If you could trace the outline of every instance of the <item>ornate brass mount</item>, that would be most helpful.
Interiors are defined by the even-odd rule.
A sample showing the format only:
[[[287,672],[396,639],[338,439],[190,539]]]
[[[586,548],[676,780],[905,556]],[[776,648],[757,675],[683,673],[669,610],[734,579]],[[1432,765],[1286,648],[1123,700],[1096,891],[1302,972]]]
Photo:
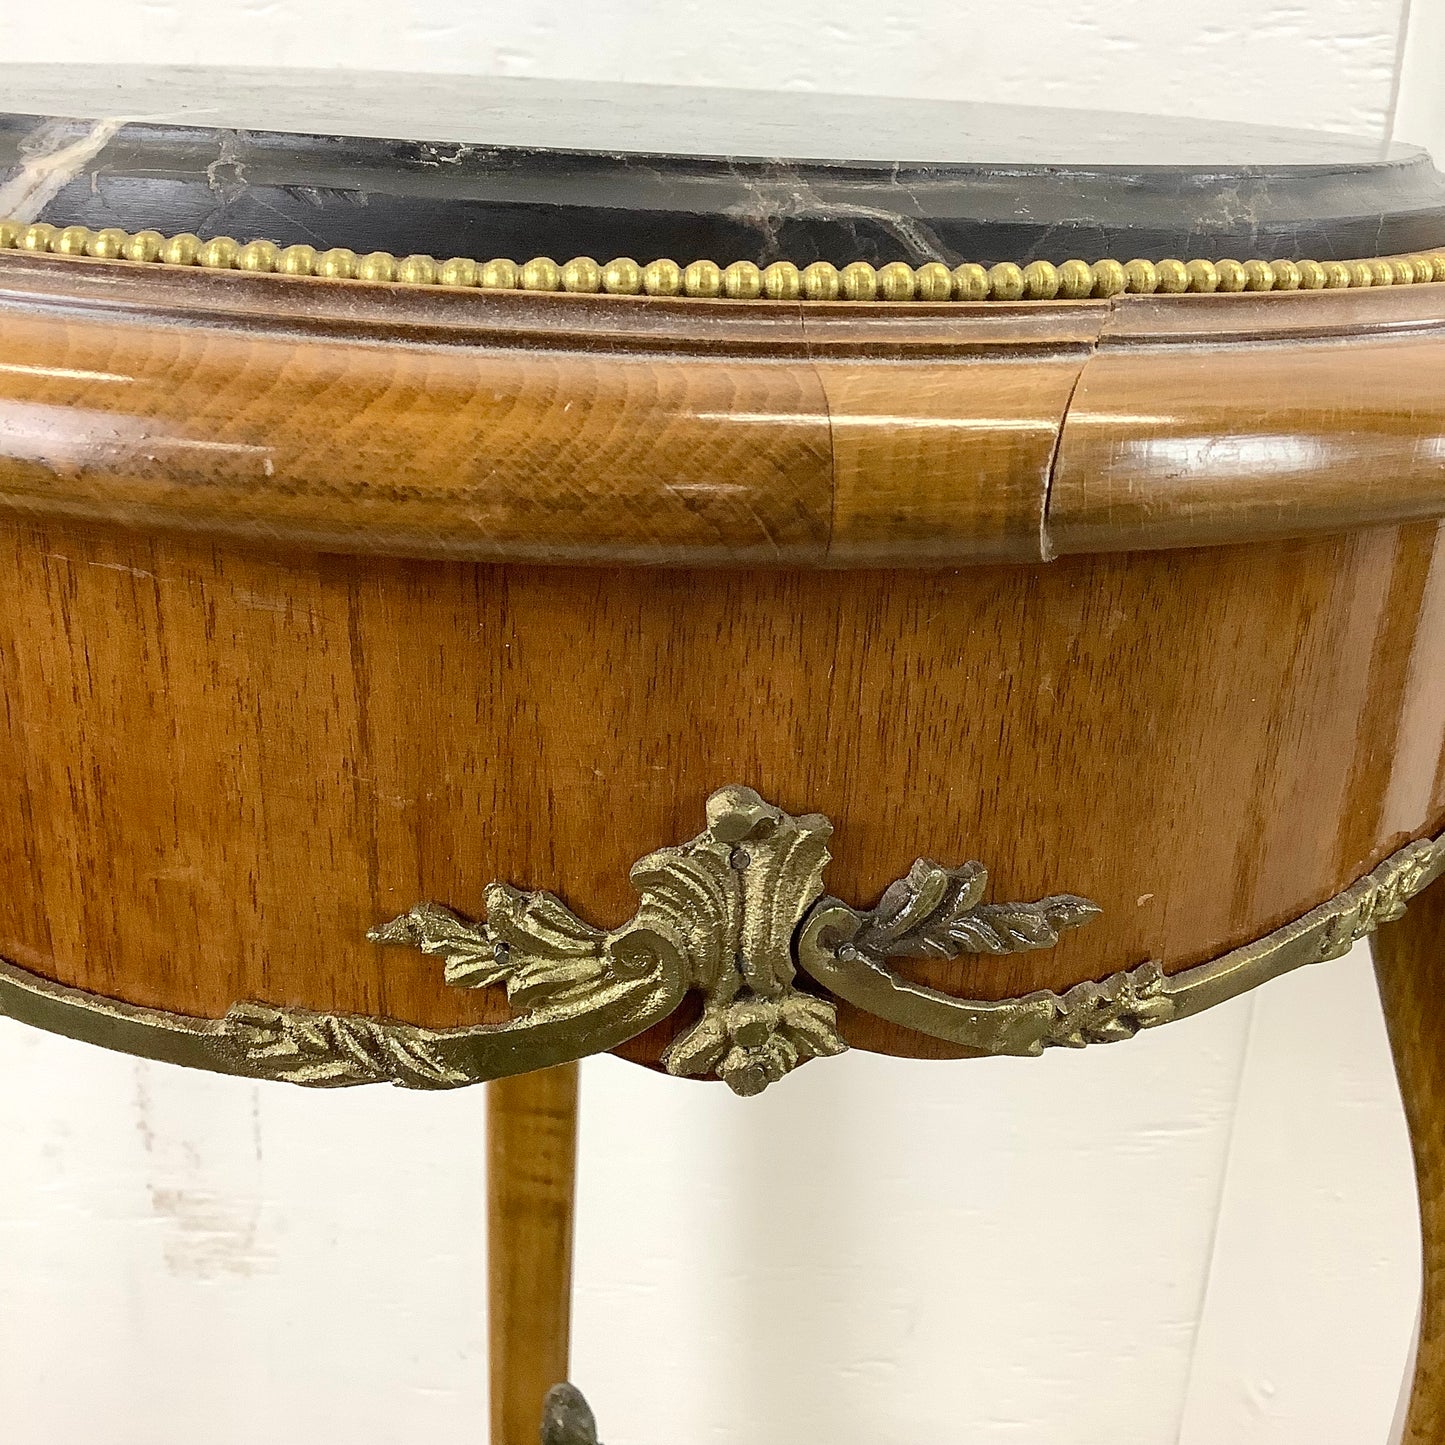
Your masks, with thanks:
[[[424,903],[369,934],[375,941],[412,945],[444,959],[447,980],[462,987],[504,986],[515,1016],[503,1024],[434,1029],[392,1020],[240,1002],[221,1019],[203,1019],[137,1006],[68,988],[0,959],[0,1013],[63,1035],[151,1058],[222,1072],[323,1087],[387,1081],[414,1088],[449,1088],[547,1067],[615,1047],[671,1015],[691,989],[703,994],[703,1012],[664,1055],[672,1074],[717,1074],[741,1094],[755,1094],[808,1058],[842,1052],[835,999],[977,1054],[1037,1055],[1045,1047],[1111,1042],[1224,1001],[1295,968],[1340,956],[1445,872],[1445,837],[1410,843],[1336,896],[1258,940],[1204,963],[1167,975],[1153,962],[1057,993],[1046,991],[994,1001],[961,998],[912,982],[889,967],[893,957],[1011,952],[1049,946],[1100,911],[1086,899],[1060,894],[1032,903],[983,903],[987,874],[978,862],[951,869],[922,859],[868,911],[821,895],[832,825],[820,815],[791,816],[738,785],[709,798],[706,829],[691,841],[644,857],[630,872],[642,898],[632,920],[610,932],[587,925],[551,895],[495,883],[486,891],[486,919],[474,924],[438,904]]]
[[[1029,904],[983,904],[987,873],[978,862],[950,870],[923,859],[866,914],[821,897],[832,826],[822,815],[790,816],[745,786],[720,788],[706,802],[707,828],[688,843],[649,854],[630,870],[642,902],[630,922],[608,933],[583,922],[552,895],[493,883],[486,892],[486,922],[472,924],[436,903],[424,903],[368,935],[376,942],[410,944],[445,960],[447,982],[466,988],[505,984],[511,1005],[525,1012],[546,1008],[585,1016],[596,993],[628,980],[651,979],[668,997],[695,989],[704,995],[703,1015],[668,1048],[663,1062],[672,1075],[718,1075],[739,1095],[755,1095],[808,1058],[842,1053],[834,1001],[796,986],[798,964],[824,985],[856,968],[881,968],[886,957],[1013,951],[1052,946],[1062,931],[1085,922],[1100,911],[1085,899],[1063,894]],[[1160,1001],[1129,985],[1091,992],[1086,1005],[1009,1011],[992,1047],[1005,1052],[1035,1052],[1047,1042],[1075,1042],[1073,1035],[1120,1036],[1161,1017]]]

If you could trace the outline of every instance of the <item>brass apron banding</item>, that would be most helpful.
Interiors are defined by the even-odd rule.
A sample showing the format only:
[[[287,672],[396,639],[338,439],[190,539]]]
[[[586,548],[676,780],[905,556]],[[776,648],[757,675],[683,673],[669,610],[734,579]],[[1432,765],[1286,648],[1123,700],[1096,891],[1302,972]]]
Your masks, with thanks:
[[[443,960],[448,982],[460,987],[505,986],[515,1017],[504,1024],[435,1029],[390,1020],[238,1002],[222,1019],[201,1019],[121,1002],[58,984],[0,960],[0,1014],[68,1037],[144,1057],[229,1074],[323,1087],[387,1081],[412,1088],[449,1088],[536,1070],[614,1048],[669,1016],[690,990],[703,993],[703,1015],[671,1044],[662,1062],[673,1075],[717,1075],[740,1094],[755,1094],[809,1058],[841,1053],[834,999],[979,1054],[1038,1055],[1045,1047],[1110,1042],[1213,1006],[1296,968],[1343,955],[1445,871],[1445,837],[1412,842],[1335,897],[1267,935],[1210,961],[1168,975],[1152,960],[1099,981],[997,1001],[965,1000],[904,979],[889,967],[889,958],[1009,953],[1052,946],[1064,930],[1084,925],[1100,911],[1086,899],[1064,893],[1031,903],[984,903],[987,873],[978,862],[952,869],[921,859],[866,912],[822,894],[832,825],[819,814],[793,817],[736,784],[708,799],[706,829],[689,843],[651,853],[630,871],[641,898],[635,917],[616,930],[594,929],[552,896],[495,883],[486,891],[486,921],[471,923],[440,904],[422,903],[369,934],[375,942],[416,947]]]

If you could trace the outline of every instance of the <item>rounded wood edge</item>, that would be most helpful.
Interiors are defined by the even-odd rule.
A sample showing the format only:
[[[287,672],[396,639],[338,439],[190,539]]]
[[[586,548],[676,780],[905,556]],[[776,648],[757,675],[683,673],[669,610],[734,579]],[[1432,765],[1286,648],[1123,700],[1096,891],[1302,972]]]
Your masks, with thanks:
[[[944,565],[1285,538],[1445,515],[1445,287],[1134,297],[1071,302],[796,303],[464,291],[183,269],[0,252],[0,512],[365,555],[588,564],[830,567]]]

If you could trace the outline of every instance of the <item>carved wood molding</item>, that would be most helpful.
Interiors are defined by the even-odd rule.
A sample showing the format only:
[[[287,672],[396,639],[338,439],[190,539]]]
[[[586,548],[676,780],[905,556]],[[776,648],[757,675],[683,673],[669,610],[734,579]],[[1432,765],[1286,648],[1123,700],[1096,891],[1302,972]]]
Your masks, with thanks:
[[[1329,534],[1445,515],[1445,478],[1436,460],[1445,430],[1445,283],[963,304],[752,301],[386,284],[0,249],[0,311],[8,361],[0,382],[8,445],[0,466],[0,515],[367,555],[572,564],[832,568],[959,565]],[[1212,446],[1219,434],[1249,437],[1246,448]],[[365,435],[363,447],[336,446],[336,437]]]
[[[1046,1047],[1111,1042],[1212,1006],[1304,964],[1340,957],[1378,925],[1400,917],[1408,900],[1445,871],[1445,837],[1411,843],[1334,898],[1251,944],[1172,975],[1151,960],[1098,981],[996,1001],[962,999],[902,978],[889,964],[894,958],[1007,953],[1054,946],[1060,934],[1099,915],[1095,904],[1068,893],[1024,903],[984,902],[987,872],[977,861],[950,868],[922,858],[868,910],[857,909],[822,892],[832,826],[821,814],[791,816],[746,787],[732,784],[708,798],[706,829],[686,844],[656,850],[630,870],[641,901],[632,919],[617,929],[594,928],[550,894],[494,883],[487,889],[485,920],[473,923],[440,904],[423,902],[368,934],[378,944],[413,946],[442,960],[448,982],[459,987],[505,987],[515,1017],[503,1024],[436,1030],[393,1020],[239,1003],[215,1021],[130,1005],[56,984],[0,961],[0,1013],[60,1034],[143,1056],[214,1071],[323,1087],[387,1081],[412,1088],[450,1088],[543,1068],[616,1047],[669,1016],[690,991],[703,995],[702,1016],[673,1042],[663,1061],[673,1075],[716,1075],[740,1095],[756,1094],[808,1059],[841,1053],[835,999],[981,1054],[1037,1055]]]

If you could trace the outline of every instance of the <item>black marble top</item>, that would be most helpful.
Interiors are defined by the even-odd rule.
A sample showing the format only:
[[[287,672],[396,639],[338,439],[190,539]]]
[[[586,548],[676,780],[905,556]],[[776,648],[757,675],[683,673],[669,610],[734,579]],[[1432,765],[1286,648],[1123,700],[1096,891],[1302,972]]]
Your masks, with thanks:
[[[1445,245],[1445,182],[1422,151],[1355,136],[1132,115],[907,99],[454,76],[70,66],[0,66],[0,216],[351,248],[522,259],[535,255],[733,260],[1014,261],[1180,256],[1335,259]]]

